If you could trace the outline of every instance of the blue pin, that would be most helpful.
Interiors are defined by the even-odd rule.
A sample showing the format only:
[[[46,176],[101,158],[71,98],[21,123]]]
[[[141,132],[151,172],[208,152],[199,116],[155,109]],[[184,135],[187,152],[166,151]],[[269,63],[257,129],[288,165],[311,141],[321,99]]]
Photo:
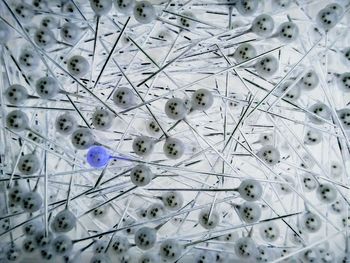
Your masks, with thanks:
[[[92,167],[99,168],[103,167],[108,163],[109,159],[115,159],[129,161],[133,161],[129,158],[127,158],[120,156],[111,156],[108,152],[105,147],[101,146],[93,146],[88,150],[87,155],[87,161]]]
[[[103,146],[93,146],[88,150],[87,157],[87,161],[92,167],[99,168],[105,166],[108,162],[110,158],[110,156],[107,151]]]

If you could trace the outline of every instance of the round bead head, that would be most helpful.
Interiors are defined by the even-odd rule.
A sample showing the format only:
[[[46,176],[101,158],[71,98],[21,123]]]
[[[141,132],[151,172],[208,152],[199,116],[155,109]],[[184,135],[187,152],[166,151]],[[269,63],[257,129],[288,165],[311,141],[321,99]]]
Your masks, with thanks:
[[[71,137],[71,141],[74,147],[79,150],[85,150],[89,148],[95,143],[95,139],[92,133],[89,129],[83,128],[79,128],[72,133]]]
[[[263,146],[257,153],[257,156],[262,159],[265,163],[271,166],[276,165],[280,160],[280,155],[279,150],[274,147],[270,145],[265,145],[267,146]]]
[[[252,179],[246,179],[242,181],[238,189],[238,191],[241,197],[242,198],[247,201],[254,201],[259,200],[262,195],[263,191],[261,184],[257,181]]]
[[[273,76],[278,70],[279,66],[278,60],[273,56],[271,55],[267,55],[264,57],[260,58],[257,62],[255,66],[255,70],[256,70],[258,74],[264,77],[269,77]]]
[[[28,93],[25,87],[21,85],[17,84],[13,84],[6,89],[5,94],[4,94],[8,102],[14,105],[22,105],[26,101],[28,97]]]
[[[284,43],[290,43],[294,41],[298,38],[299,34],[299,29],[297,25],[295,23],[291,22],[286,22],[282,24],[281,24],[278,29],[277,32],[278,36],[277,34],[279,40]]]
[[[178,98],[172,98],[168,100],[165,105],[165,112],[167,116],[171,119],[176,120],[180,120],[186,117],[188,109],[185,103],[182,99]]]
[[[136,231],[134,238],[135,243],[137,247],[143,250],[147,250],[152,248],[156,242],[157,238],[157,234],[155,228],[143,227]]]
[[[184,153],[185,147],[182,141],[176,138],[167,138],[164,144],[163,149],[165,156],[170,159],[177,159],[181,158]]]
[[[145,1],[136,2],[136,3],[134,7],[134,12],[133,10],[134,17],[139,23],[143,24],[147,24],[151,22],[156,19],[156,11],[154,7],[150,2],[146,1]]]
[[[105,15],[109,13],[113,5],[112,0],[89,0],[90,2],[90,6],[93,11],[94,11],[97,16],[101,16]]]
[[[206,208],[205,208],[200,211],[198,220],[200,225],[204,228],[207,229],[213,229],[216,227],[217,227],[221,220],[220,215],[216,210],[212,210],[210,215],[210,209]]]
[[[63,113],[65,114],[60,115],[56,118],[55,125],[56,131],[61,134],[64,135],[68,135],[72,133],[73,133],[74,129],[75,131],[77,127],[77,121],[72,115],[68,113]]]
[[[159,250],[160,257],[165,260],[172,261],[176,260],[177,259],[181,256],[182,251],[182,247],[179,243],[178,241],[171,239],[166,239],[168,240],[164,240],[161,244]]]
[[[94,146],[90,148],[87,153],[87,161],[92,167],[99,168],[106,166],[110,158],[110,156],[106,149],[102,146]]]
[[[137,136],[133,141],[132,148],[133,150],[137,155],[145,157],[151,154],[153,150],[155,142],[154,141],[152,138],[145,136]]]
[[[270,15],[266,14],[262,14],[258,16],[253,20],[251,30],[256,34],[261,37],[267,37],[271,35],[274,29],[274,25],[275,25],[273,18]]]
[[[28,120],[27,114],[20,110],[15,110],[10,112],[9,112],[6,117],[6,124],[8,128],[16,132],[20,132],[28,128],[29,118]]]
[[[67,68],[69,73],[73,76],[78,78],[82,77],[86,75],[90,69],[90,65],[86,58],[83,57],[79,55],[74,55],[76,56],[72,56],[67,62]]]
[[[214,100],[212,93],[207,89],[197,89],[192,95],[191,101],[192,109],[204,111],[209,109],[213,104]]]
[[[54,232],[59,233],[63,233],[68,232],[73,229],[76,225],[76,218],[74,214],[70,211],[66,209],[61,211],[53,218],[51,225],[52,228]]]

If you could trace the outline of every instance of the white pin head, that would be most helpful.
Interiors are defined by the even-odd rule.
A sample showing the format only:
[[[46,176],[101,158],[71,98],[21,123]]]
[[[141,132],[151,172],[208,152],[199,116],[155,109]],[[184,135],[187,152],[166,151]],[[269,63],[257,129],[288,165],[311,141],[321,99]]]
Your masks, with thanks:
[[[73,248],[73,243],[71,239],[68,236],[64,235],[59,235],[52,241],[52,245],[51,243],[53,249],[56,254],[61,255],[66,254],[71,252]]]
[[[70,210],[66,209],[65,209],[61,211],[53,218],[51,225],[52,228],[54,232],[58,233],[62,233],[71,231],[76,225],[76,220],[77,220],[75,216]]]
[[[14,105],[20,105],[24,104],[28,97],[28,93],[25,87],[21,85],[17,84],[12,84],[14,85],[10,85],[6,90],[4,94],[8,102]]]
[[[252,32],[261,37],[267,37],[271,35],[274,29],[275,24],[273,19],[270,15],[266,14],[261,14],[254,19],[252,23],[252,27],[251,28]]]
[[[106,254],[97,254],[93,255],[90,261],[90,263],[111,263],[111,261],[108,255]]]
[[[255,47],[248,43],[244,43],[239,45],[233,54],[233,56],[237,63],[241,63],[245,61],[255,57],[257,54]]]
[[[131,14],[134,8],[136,0],[114,0],[115,7],[118,12],[124,14]]]
[[[350,92],[350,72],[346,72],[342,74],[337,78],[337,86],[338,86],[340,90],[347,93]]]
[[[135,95],[131,89],[124,87],[119,87],[114,93],[112,98],[114,103],[119,107],[125,109],[130,107],[134,105],[135,103]]]
[[[40,194],[36,192],[32,191],[25,193],[22,196],[22,201],[21,205],[24,211],[31,213],[38,211],[41,207],[43,203],[43,200]]]
[[[276,165],[280,160],[280,153],[278,149],[271,145],[265,145],[267,146],[263,146],[257,153],[257,156],[262,159],[265,163],[271,166]]]
[[[305,191],[309,192],[315,190],[317,188],[318,184],[315,178],[309,173],[306,173],[302,175],[301,178],[302,187],[303,187]]]
[[[90,69],[90,65],[87,59],[82,56],[78,55],[74,55],[76,56],[72,56],[67,62],[67,68],[69,73],[73,76],[78,78],[82,77],[86,75]]]
[[[331,161],[330,166],[330,172],[331,176],[336,177],[338,177],[342,175],[343,173],[343,166],[339,163],[335,161]]]
[[[28,71],[33,71],[38,68],[40,62],[40,58],[36,52],[32,49],[30,48],[26,48],[22,50],[18,58],[18,62],[21,67],[22,68]]]
[[[94,206],[97,205],[100,207],[96,207],[91,213],[93,217],[97,218],[101,218],[105,217],[108,213],[109,209],[109,206],[107,205],[99,206],[99,203],[95,203]]]
[[[291,22],[285,22],[281,24],[277,30],[277,37],[281,42],[286,43],[290,43],[296,40],[299,36],[299,29],[297,25],[295,23]]]
[[[266,145],[272,145],[274,140],[273,134],[269,133],[261,133],[259,136],[259,143],[265,146]]]
[[[123,227],[128,226],[130,226],[136,223],[136,220],[133,218],[129,216],[125,216],[127,217],[124,217],[122,221],[122,225]],[[135,228],[133,227],[128,227],[130,228],[126,228],[123,232],[128,235],[130,234],[134,234],[135,232]]]
[[[340,121],[340,123],[344,129],[345,130],[347,131],[350,130],[350,108],[344,108],[337,111],[337,113],[338,117]]]
[[[170,159],[177,159],[181,158],[184,153],[185,149],[185,147],[184,143],[180,140],[179,139],[170,137],[171,138],[167,138],[165,142],[163,147],[163,151],[166,157]]]
[[[82,30],[80,27],[75,24],[71,22],[68,22],[64,24],[60,30],[60,33],[62,40],[68,43],[73,45],[76,44],[81,36]]]
[[[132,146],[133,151],[138,155],[144,157],[148,156],[152,153],[154,148],[155,142],[152,138],[145,136],[138,136],[134,138]]]
[[[108,111],[104,109],[96,109],[92,116],[92,123],[96,129],[101,130],[105,130],[110,129],[113,123],[113,118],[114,118],[110,111]]]
[[[147,24],[155,20],[157,16],[156,11],[154,7],[150,2],[146,1],[145,1],[136,2],[136,3],[134,7],[134,12],[133,10],[134,17],[139,23],[143,24]]]
[[[34,234],[43,230],[43,224],[38,220],[33,220],[24,224],[23,229],[23,231],[24,235],[29,236],[31,236],[36,235]]]
[[[93,245],[93,253],[96,254],[104,254],[105,251],[108,245],[108,241],[102,240],[96,240]]]
[[[49,100],[50,99],[54,98],[60,91],[57,81],[52,77],[47,76],[41,78],[36,81],[35,88],[38,95],[43,99]]]
[[[291,5],[292,1],[293,0],[272,0],[272,4],[273,10],[278,9],[285,9],[289,7]]]
[[[210,208],[203,208],[200,212],[199,214],[198,221],[201,226],[206,229],[213,229],[218,226],[221,220],[221,216],[220,216],[219,212],[214,209],[210,210]]]
[[[216,262],[216,260],[213,253],[209,251],[198,251],[194,257],[194,263],[209,263]]]
[[[319,200],[324,203],[329,204],[333,203],[337,198],[337,190],[332,184],[328,183],[323,183],[319,185],[316,191],[316,194]]]
[[[129,242],[127,237],[125,236],[119,235],[115,235],[112,240],[111,243],[110,248],[109,248],[112,254],[117,255],[123,255],[128,251],[131,246],[131,245]]]
[[[292,87],[290,89],[290,86],[292,86],[293,80],[287,80],[277,88],[276,93],[277,96],[281,96],[285,93],[285,95],[284,94],[283,98],[290,101],[295,101],[299,99],[301,94],[301,89],[299,85],[295,85]],[[287,91],[287,93],[286,94],[285,92]],[[288,91],[286,90],[288,89]]]
[[[160,244],[159,253],[161,258],[168,261],[174,261],[180,257],[183,249],[182,247],[177,240],[171,239],[166,239]]]
[[[293,193],[293,191],[292,187],[295,187],[296,183],[294,178],[291,176],[283,174],[280,175],[283,179],[286,183],[282,183],[277,185],[276,187],[279,193],[286,195],[289,194]],[[276,177],[276,181],[277,180],[280,178]]]
[[[19,185],[13,185],[8,191],[8,196],[10,201],[15,204],[20,204],[22,201],[22,197],[27,191],[23,186]]]
[[[71,136],[71,141],[74,147],[79,150],[85,150],[91,147],[95,142],[95,140],[94,136],[90,130],[86,128],[79,128],[73,132]]]
[[[247,260],[252,259],[256,256],[257,251],[257,247],[256,244],[252,238],[248,237],[242,237],[237,240],[234,245],[234,249],[236,256],[240,257],[239,258]]]
[[[152,180],[154,176],[152,172],[149,167],[143,164],[139,164],[132,169],[130,173],[130,179],[134,185],[141,187],[146,185],[150,183]]]
[[[328,248],[327,249],[320,247],[319,246],[318,250],[320,261],[321,262],[326,263],[330,263],[335,262],[336,258],[335,257],[335,253]]]
[[[152,136],[159,137],[161,134],[161,129],[156,121],[152,119],[152,120],[147,121],[146,126],[147,132]]]
[[[160,217],[164,214],[165,210],[165,208],[163,204],[159,203],[153,203],[155,204],[151,204],[147,209],[147,218],[150,219],[155,219]]]
[[[259,1],[257,0],[239,0],[236,2],[236,6],[237,10],[241,15],[246,16],[250,16],[257,12],[257,11],[259,7]]]
[[[293,244],[298,245],[304,244],[308,239],[308,237],[307,232],[301,229],[297,229],[296,227],[295,231],[289,231],[289,239]]]
[[[33,0],[32,3],[32,4],[35,8],[42,9],[47,9],[48,7],[48,1],[46,0]]]
[[[314,114],[308,114],[308,117],[310,121],[316,124],[320,124],[324,123],[325,120],[329,120],[331,117],[331,112],[328,106],[323,103],[319,102],[317,102],[309,107],[308,111]]]
[[[255,70],[256,70],[258,74],[264,77],[271,77],[278,71],[279,65],[278,59],[271,55],[266,55],[258,60],[255,66]]]
[[[157,254],[153,252],[146,252],[142,254],[139,259],[138,263],[160,263],[161,261],[160,256]]]
[[[21,248],[17,246],[14,242],[10,242],[12,243],[8,245],[8,246],[4,252],[5,252],[5,260],[7,260],[9,262],[19,262],[22,257],[22,252]]]
[[[91,9],[94,11],[97,16],[107,15],[112,8],[112,0],[89,0]]]
[[[263,189],[262,188],[261,183],[253,179],[244,179],[241,183],[239,187],[238,186],[238,191],[240,195],[240,197],[247,201],[255,201],[260,199],[263,193]]]
[[[29,236],[24,239],[22,243],[22,248],[25,253],[30,254],[31,254],[37,251],[38,249],[38,247],[33,236]]]
[[[196,110],[205,111],[209,109],[213,104],[214,100],[212,92],[210,90],[206,89],[202,88],[204,89],[199,89],[195,91],[192,95],[191,99],[191,103],[192,109]]]
[[[33,7],[28,4],[24,3],[19,3],[15,5],[13,10],[17,17],[20,22],[24,24],[29,24],[34,16],[34,12]]]
[[[261,206],[254,202],[247,202],[247,201],[237,206],[238,210],[238,212],[242,220],[247,223],[252,223],[256,222],[260,219],[261,215]]]
[[[43,17],[40,23],[40,25],[42,28],[46,28],[52,30],[52,29],[56,29],[58,26],[58,21],[54,18],[56,17],[50,16],[47,16]]]
[[[310,212],[306,212],[301,218],[300,222],[305,231],[306,231],[310,233],[314,233],[320,230],[320,229],[322,225],[322,221],[320,217],[314,213]]]
[[[46,233],[44,229],[43,228],[34,234],[35,241],[38,247],[41,248],[48,246],[52,242],[53,238],[53,236],[52,232],[49,231],[48,236]]]
[[[321,262],[320,260],[320,256],[318,250],[316,248],[312,248],[304,251],[299,254],[299,259],[303,260],[302,261],[302,262],[309,263],[317,262]]]
[[[152,248],[155,244],[157,240],[157,233],[155,229],[154,228],[146,227],[141,227],[141,228],[137,230],[134,237],[134,241],[137,247],[143,250],[147,250]]]
[[[40,162],[38,158],[35,153],[29,153],[31,154],[26,154],[20,157],[19,161],[17,166],[19,171],[23,174],[27,175],[31,175],[35,173],[39,170],[40,166]]]
[[[317,13],[316,20],[317,23],[323,30],[328,31],[337,25],[338,23],[342,18],[343,12],[343,8],[339,5],[329,5],[322,9]]]
[[[56,260],[56,256],[54,251],[52,247],[48,246],[41,248],[40,251],[40,256],[43,262],[47,262],[51,261],[55,262]]]
[[[69,113],[65,113],[63,114],[58,116],[55,121],[55,127],[57,132],[63,135],[68,135],[72,133],[77,127],[77,122],[75,118]]]
[[[273,248],[267,246],[261,245],[257,247],[257,253],[255,257],[256,261],[259,262],[270,262],[274,257],[275,256]]]
[[[319,82],[319,78],[315,71],[314,70],[310,70],[305,73],[305,74],[300,80],[298,83],[298,87],[299,86],[304,90],[309,91],[314,89],[318,86]]]
[[[275,242],[280,236],[280,230],[277,224],[273,222],[268,222],[266,223],[261,225],[259,229],[260,236],[261,236],[263,240],[270,243]]]
[[[167,116],[171,119],[176,120],[180,120],[186,117],[188,110],[188,108],[184,100],[183,100],[179,98],[172,98],[168,100],[165,105],[165,112]]]
[[[180,209],[183,205],[184,199],[183,200],[183,195],[179,192],[172,191],[164,193],[161,197],[161,199],[165,207],[170,210],[176,210]]]
[[[343,201],[339,200],[337,200],[333,202],[330,206],[330,211],[335,214],[340,214],[345,210],[345,206]]]
[[[307,145],[316,145],[322,142],[322,140],[323,136],[321,132],[315,129],[307,129],[304,138],[304,143]]]
[[[189,11],[185,11],[181,13],[179,17],[178,15],[178,23],[181,27],[189,29],[194,29],[196,25],[196,21],[192,20],[191,18],[195,19],[195,17],[193,13]]]
[[[48,49],[54,46],[54,45],[57,42],[53,33],[50,29],[46,28],[39,28],[35,33],[34,37],[34,41],[38,47],[42,48],[43,49]]]

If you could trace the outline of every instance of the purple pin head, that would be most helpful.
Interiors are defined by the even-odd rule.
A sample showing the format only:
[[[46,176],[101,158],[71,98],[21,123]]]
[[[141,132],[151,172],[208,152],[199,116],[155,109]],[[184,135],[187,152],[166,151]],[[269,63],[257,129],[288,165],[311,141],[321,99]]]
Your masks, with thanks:
[[[105,166],[108,162],[110,158],[110,156],[107,151],[103,146],[93,146],[88,150],[87,157],[87,161],[92,167],[99,168]]]

